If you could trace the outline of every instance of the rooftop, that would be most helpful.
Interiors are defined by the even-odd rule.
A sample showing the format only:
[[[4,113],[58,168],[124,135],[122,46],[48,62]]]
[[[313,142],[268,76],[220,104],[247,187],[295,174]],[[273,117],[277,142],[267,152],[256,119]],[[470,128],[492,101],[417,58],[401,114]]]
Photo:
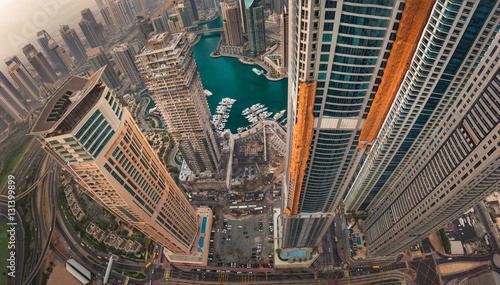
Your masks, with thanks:
[[[86,110],[90,109],[97,101],[98,96],[101,92],[91,92],[97,84],[104,70],[104,66],[89,78],[73,77],[67,81],[59,88],[56,91],[46,104],[33,126],[31,130],[32,135],[55,132],[53,131],[58,130],[58,135],[68,131],[68,123],[72,126],[76,125],[84,114]],[[78,116],[71,118],[71,122],[67,122],[63,123],[67,117],[79,104]],[[86,96],[92,94],[95,96]]]
[[[161,49],[162,50],[174,50],[177,45],[179,41],[184,33],[183,32],[175,33],[168,32],[159,33],[151,34],[145,42],[145,44],[138,54],[145,54],[154,53]]]
[[[86,52],[88,57],[90,58],[91,57],[99,55],[103,52],[102,51],[101,47],[98,47],[94,48]]]

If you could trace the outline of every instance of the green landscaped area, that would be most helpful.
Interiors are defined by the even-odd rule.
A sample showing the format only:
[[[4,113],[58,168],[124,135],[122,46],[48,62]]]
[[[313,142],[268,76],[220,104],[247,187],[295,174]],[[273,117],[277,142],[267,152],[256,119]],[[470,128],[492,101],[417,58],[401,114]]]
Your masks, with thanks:
[[[9,227],[5,219],[2,219],[2,225],[0,228],[0,268],[2,268],[2,270],[7,268],[8,263],[7,259],[9,250],[8,247],[9,238],[8,237],[7,230]],[[7,276],[3,274],[0,274],[0,284],[7,284]]]
[[[3,142],[0,148],[0,188],[3,186],[8,176],[12,171],[33,139],[33,137],[25,135],[21,135],[21,136],[18,140],[14,140],[8,141]]]

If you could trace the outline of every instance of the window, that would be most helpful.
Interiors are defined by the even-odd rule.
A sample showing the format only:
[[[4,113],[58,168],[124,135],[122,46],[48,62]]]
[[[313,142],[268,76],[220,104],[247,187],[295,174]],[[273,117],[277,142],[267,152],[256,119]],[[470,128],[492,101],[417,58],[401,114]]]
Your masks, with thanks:
[[[325,42],[331,42],[332,40],[332,34],[323,34],[323,39],[321,39]]]
[[[321,51],[324,52],[330,52],[331,45],[327,44],[323,44],[321,47]]]
[[[323,62],[328,62],[329,60],[329,55],[327,54],[321,54],[320,57],[320,61]]]
[[[324,27],[323,30],[326,31],[333,31],[334,24],[332,23],[324,23]]]

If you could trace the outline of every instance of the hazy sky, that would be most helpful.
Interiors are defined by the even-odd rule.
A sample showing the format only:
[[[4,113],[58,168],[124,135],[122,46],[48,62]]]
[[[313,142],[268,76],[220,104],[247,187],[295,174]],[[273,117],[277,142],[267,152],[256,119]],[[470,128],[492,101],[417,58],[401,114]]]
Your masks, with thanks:
[[[80,11],[86,8],[90,8],[99,22],[100,17],[95,0],[0,0],[0,69],[5,71],[3,59],[14,54],[18,55],[22,61],[27,61],[21,50],[24,45],[31,43],[39,50],[43,52],[36,41],[36,33],[41,30],[45,29],[58,43],[63,44],[59,33],[59,25],[66,24],[75,29],[81,34],[79,26],[77,25],[81,18]]]

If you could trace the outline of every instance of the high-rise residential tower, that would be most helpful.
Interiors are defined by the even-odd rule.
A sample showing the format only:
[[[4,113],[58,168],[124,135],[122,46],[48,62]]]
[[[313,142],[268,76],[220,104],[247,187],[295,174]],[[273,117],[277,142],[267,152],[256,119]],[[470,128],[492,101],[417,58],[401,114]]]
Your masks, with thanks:
[[[498,63],[500,59],[500,37],[497,36],[466,84],[458,88],[455,102],[451,105],[447,114],[436,126],[435,130],[412,161],[406,172],[398,177],[393,185],[363,224],[369,255],[394,255],[410,247],[445,226],[482,201],[494,191],[500,191],[500,69]],[[493,6],[479,7],[485,14],[500,13],[496,1]],[[463,67],[467,60],[454,62]],[[486,22],[489,17],[482,15]]]
[[[164,21],[164,17],[161,16],[151,19],[151,23],[153,27],[153,30],[158,33],[167,31],[169,30],[168,25],[169,24]]]
[[[118,8],[116,4],[115,6],[115,0],[106,0],[107,6],[109,9],[110,14],[113,20],[114,24],[117,29],[119,29],[125,26],[125,24],[124,24]]]
[[[86,51],[82,43],[75,30],[71,28],[71,30],[68,25],[62,25],[60,28],[60,33],[65,43],[68,47],[73,56],[78,62],[80,64],[84,64],[87,60]]]
[[[54,39],[50,39],[48,43],[48,46],[54,58],[58,63],[57,65],[64,70],[68,70],[71,69],[72,64],[71,60],[69,56],[64,49],[60,47]]]
[[[234,4],[223,3],[223,15],[224,19],[223,21],[224,33],[226,44],[234,46],[242,45],[243,41],[243,36],[241,26],[239,9],[237,5],[233,3]]]
[[[286,71],[288,67],[289,45],[289,27],[288,12],[286,8],[286,7],[282,9],[284,10],[280,16],[280,33],[281,43],[280,41],[281,49],[281,57],[282,71]]]
[[[245,11],[247,24],[246,25],[249,43],[249,47],[251,52],[256,55],[266,50],[265,20],[264,9],[263,5],[261,4],[261,0],[253,0],[249,1],[246,1],[246,7]]]
[[[13,94],[10,88],[5,85],[3,81],[0,84],[0,106],[16,121],[21,121],[28,115],[28,111],[23,105],[21,101]]]
[[[141,39],[144,40],[148,38],[149,34],[153,31],[153,27],[152,26],[149,22],[150,22],[150,18],[149,17],[145,17],[141,15],[139,16],[137,16],[137,25],[139,32],[140,36],[141,34]]]
[[[240,17],[240,21],[242,29],[242,31],[245,35],[247,33],[247,29],[246,27],[247,23],[246,16],[246,7],[245,0],[237,0],[237,2],[239,7]]]
[[[87,79],[78,77],[72,78],[59,88],[47,103],[31,130],[31,134],[37,136],[43,147],[65,170],[69,171],[79,184],[95,199],[105,206],[114,214],[131,226],[138,229],[151,239],[175,254],[189,254],[194,246],[201,220],[168,173],[163,164],[148,143],[127,109],[121,107],[116,97],[104,83],[99,81],[104,72],[103,68]]]
[[[146,41],[144,46],[136,56],[136,62],[140,73],[161,113],[163,119],[169,131],[177,143],[190,170],[197,174],[203,173],[208,174],[217,174],[220,166],[220,153],[219,144],[213,126],[210,122],[210,111],[194,58],[191,46],[185,33],[166,33],[153,34]]]
[[[128,0],[114,0],[113,5],[115,6],[120,18],[121,18],[121,22],[123,23],[123,26],[128,26],[135,23],[136,15],[135,11],[134,10],[130,4]]]
[[[79,23],[79,25],[86,39],[90,46],[90,47],[94,48],[100,46],[104,45],[103,44],[98,37],[95,31],[90,22],[85,19],[82,19]]]
[[[13,61],[8,67],[8,72],[10,76],[20,89],[25,96],[33,101],[37,101],[40,96],[40,90],[37,84],[33,78],[23,65]]]
[[[280,235],[280,245],[283,249],[308,248],[317,246],[331,222],[342,201],[343,194],[341,190],[346,181],[346,176],[353,159],[354,154],[365,119],[380,82],[391,49],[393,44],[404,7],[404,1],[378,1],[373,5],[367,6],[364,1],[328,1],[298,0],[289,10],[290,23],[289,34],[290,51],[289,60],[288,120],[286,169],[291,170],[284,175],[284,188],[282,224]]]
[[[44,52],[47,56],[48,58],[54,65],[55,66],[59,67],[59,63],[55,57],[49,47],[49,40],[52,39],[50,35],[44,30],[43,30],[37,33],[37,41],[42,48]]]
[[[104,45],[105,41],[105,37],[103,32],[103,28],[102,24],[98,23],[95,19],[91,11],[88,8],[81,11],[82,19],[79,23],[80,27],[91,47],[95,47]]]
[[[120,86],[120,81],[112,65],[109,60],[107,55],[101,47],[97,47],[87,52],[88,61],[94,71],[100,70],[101,68],[106,67],[103,72],[102,79],[106,84],[110,88],[114,89]]]
[[[440,122],[445,116],[470,76],[488,48],[498,29],[500,21],[495,13],[499,3],[495,1],[482,1],[457,3],[453,1],[441,1],[435,5],[433,13],[418,45],[417,51],[400,87],[390,110],[380,109],[377,96],[374,103],[377,108],[373,108],[367,118],[367,123],[360,137],[360,144],[357,151],[364,161],[345,200],[346,210],[370,211],[387,198],[386,193],[391,190],[398,177],[406,173],[409,167]],[[372,127],[379,122],[380,128]],[[451,9],[455,9],[453,13],[446,13]],[[380,114],[388,114],[381,118]],[[435,30],[441,33],[435,34]]]
[[[117,28],[112,17],[110,8],[107,6],[102,8],[101,9],[100,11],[106,25],[110,32],[115,32]]]
[[[9,79],[0,71],[0,84],[1,84],[7,89],[9,93],[14,95],[15,98],[21,102],[22,102],[24,98],[23,97],[20,92],[16,89]]]
[[[58,78],[54,70],[50,65],[46,58],[42,53],[37,51],[32,44],[28,44],[22,49],[27,58],[30,63],[36,71],[40,77],[43,82],[50,83],[52,84],[56,82]]]
[[[199,20],[199,16],[198,11],[195,0],[188,0],[187,4],[190,6],[188,8],[190,9],[193,21],[195,21],[195,22]]]
[[[141,79],[139,75],[137,67],[135,63],[135,52],[132,46],[125,44],[121,44],[121,45],[114,47],[112,55],[123,73],[127,75],[130,80],[132,84],[136,85],[141,83]]]

